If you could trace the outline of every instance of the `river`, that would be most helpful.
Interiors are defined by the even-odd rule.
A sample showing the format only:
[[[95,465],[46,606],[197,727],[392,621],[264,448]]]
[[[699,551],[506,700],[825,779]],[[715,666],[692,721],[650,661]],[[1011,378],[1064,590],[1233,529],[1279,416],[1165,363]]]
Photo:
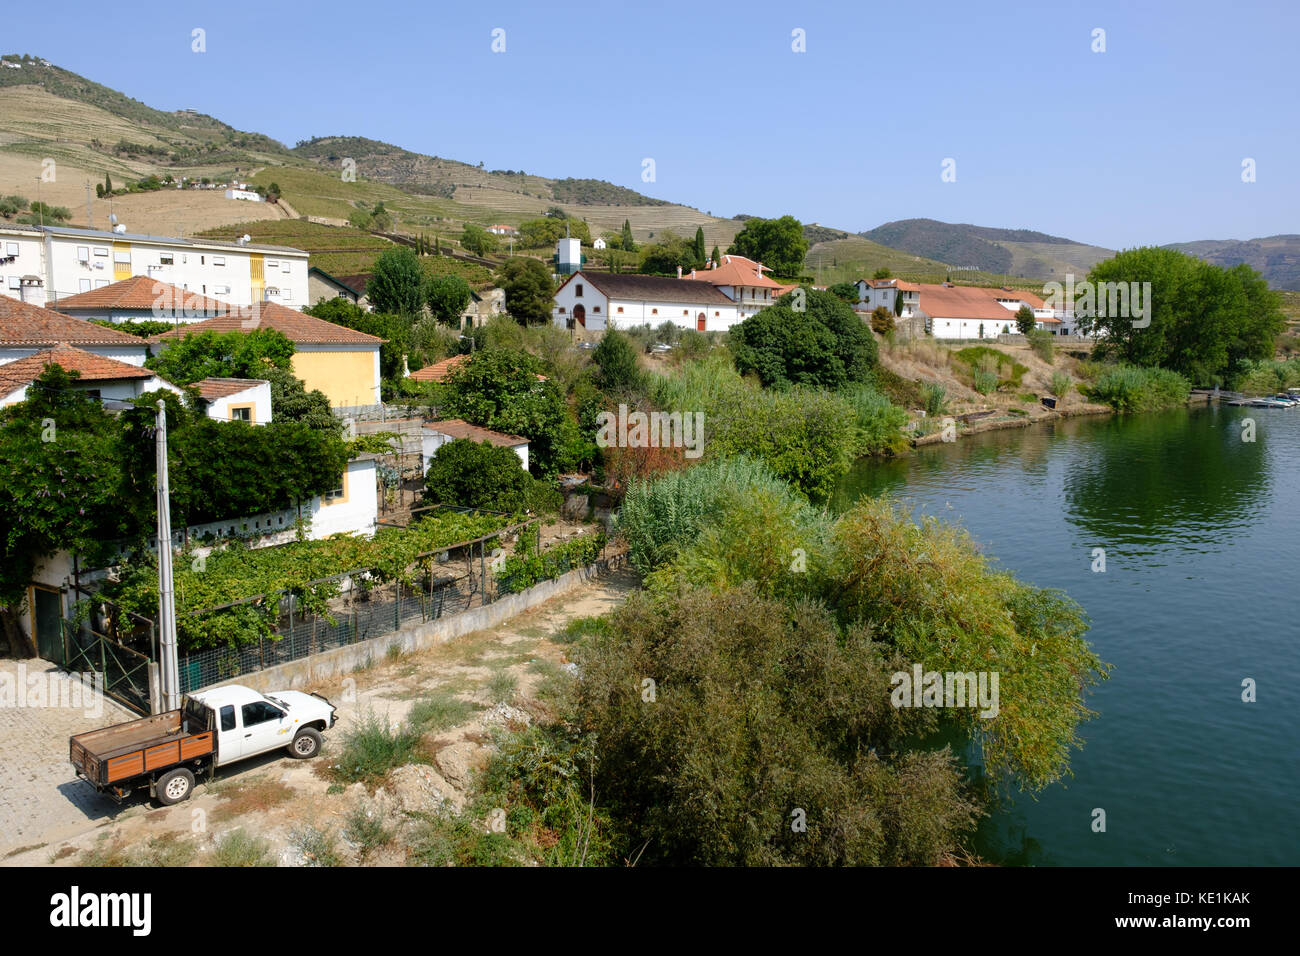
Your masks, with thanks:
[[[984,553],[1032,584],[1063,589],[1085,608],[1092,623],[1087,639],[1114,670],[1087,698],[1097,716],[1080,725],[1085,747],[1071,752],[1073,776],[1033,797],[1013,791],[981,825],[975,847],[987,860],[1015,865],[1293,865],[1300,862],[1297,811],[1300,806],[1300,473],[1300,409],[1247,409],[1211,407],[1126,417],[1078,418],[971,437],[918,449],[904,459],[860,461],[842,484],[832,504],[841,509],[861,495],[894,494],[918,511],[965,526]],[[1243,679],[1255,681],[1257,702],[1243,702]],[[1096,808],[1105,810],[1105,833],[1092,829]],[[1246,420],[1254,420],[1254,442],[1243,440]],[[1104,549],[1105,571],[1097,571],[1096,547]]]

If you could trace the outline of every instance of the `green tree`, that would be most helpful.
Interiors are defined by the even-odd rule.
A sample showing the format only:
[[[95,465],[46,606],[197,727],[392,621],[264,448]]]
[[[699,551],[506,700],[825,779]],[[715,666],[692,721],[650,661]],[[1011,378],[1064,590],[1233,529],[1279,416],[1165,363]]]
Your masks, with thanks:
[[[454,274],[432,277],[426,289],[426,301],[435,319],[450,327],[458,327],[472,297],[470,286],[462,277]]]
[[[396,246],[385,251],[375,260],[366,291],[373,309],[377,312],[398,314],[412,316],[421,311],[424,303],[425,281],[418,257],[412,249],[404,246]]]
[[[721,256],[718,245],[715,245],[712,250],[710,257],[711,261],[721,264]]]
[[[892,273],[890,269],[886,267],[877,268],[871,277],[876,280],[880,280],[892,278]]]
[[[1028,336],[1030,332],[1036,328],[1036,319],[1033,310],[1027,305],[1022,305],[1017,311],[1015,315],[1016,328],[1020,334]]]
[[[424,501],[429,504],[445,503],[480,509],[516,514],[528,511],[545,512],[558,510],[561,502],[560,491],[545,482],[532,477],[523,467],[519,456],[511,448],[494,446],[487,442],[476,443],[468,439],[459,439],[440,446],[430,460],[426,475]]]
[[[794,217],[788,215],[772,220],[753,218],[747,220],[729,248],[727,253],[740,255],[761,263],[774,271],[777,275],[795,277],[801,274],[808,248],[808,242],[804,236],[802,223]]]
[[[110,195],[114,192],[110,175],[106,173],[104,183],[104,191],[105,195]]]
[[[463,247],[476,255],[485,256],[497,250],[497,237],[481,226],[468,222],[463,229],[460,241]]]
[[[498,271],[497,280],[505,295],[506,311],[520,324],[539,325],[550,321],[555,289],[550,271],[544,263],[531,257],[517,256],[507,260]]]
[[[518,350],[489,348],[473,353],[469,361],[456,368],[446,380],[445,414],[495,431],[527,437],[530,443],[530,470],[536,476],[549,478],[573,465],[566,456],[575,428],[569,418],[563,395],[551,379],[540,379],[542,363],[533,356]]]
[[[393,217],[386,209],[383,202],[378,202],[371,212],[367,226],[370,230],[380,232],[390,232],[393,226]]]
[[[706,261],[706,249],[704,235],[702,230],[702,226],[697,226],[693,247],[694,255],[693,267],[698,268],[703,267]]]
[[[806,308],[796,311],[794,294],[790,293],[730,330],[736,369],[742,373],[755,372],[766,388],[787,388],[792,385],[817,386],[834,390],[848,383],[868,381],[877,360],[876,342],[848,304],[829,292],[802,289]]]
[[[696,266],[694,245],[666,229],[659,237],[657,242],[643,245],[641,249],[641,270],[646,273],[664,275],[675,275],[678,268],[688,271]]]
[[[870,324],[873,331],[879,334],[884,335],[895,329],[895,317],[886,306],[878,306],[871,314]]]
[[[856,284],[849,282],[839,282],[828,287],[828,291],[851,305],[856,304],[859,300]]]
[[[1244,264],[1225,269],[1171,249],[1146,247],[1126,250],[1094,266],[1088,275],[1089,283],[1074,304],[1076,313],[1090,319],[1093,330],[1101,336],[1100,351],[1139,366],[1156,366],[1179,372],[1200,387],[1224,383],[1242,361],[1272,357],[1276,336],[1285,326],[1279,297],[1259,274]],[[1140,295],[1143,282],[1150,282],[1150,297]],[[1140,316],[1135,299],[1142,298]]]
[[[620,248],[624,251],[631,252],[637,251],[629,220],[625,219],[622,229],[622,240]]]
[[[596,379],[598,386],[608,394],[617,395],[640,392],[644,384],[644,375],[638,363],[637,352],[626,335],[616,329],[608,329],[591,356],[597,369]]]
[[[209,377],[263,378],[268,366],[290,370],[295,346],[283,333],[273,329],[255,329],[248,332],[188,332],[180,340],[169,340],[167,345],[146,361],[146,366],[173,384],[185,386]]]

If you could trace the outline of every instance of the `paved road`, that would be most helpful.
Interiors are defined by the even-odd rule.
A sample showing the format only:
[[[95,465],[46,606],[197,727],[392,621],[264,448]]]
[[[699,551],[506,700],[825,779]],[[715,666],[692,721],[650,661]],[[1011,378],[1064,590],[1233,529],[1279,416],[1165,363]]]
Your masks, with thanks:
[[[0,659],[0,859],[13,850],[86,831],[121,811],[118,805],[76,778],[68,761],[68,736],[138,716],[94,692],[45,661]]]

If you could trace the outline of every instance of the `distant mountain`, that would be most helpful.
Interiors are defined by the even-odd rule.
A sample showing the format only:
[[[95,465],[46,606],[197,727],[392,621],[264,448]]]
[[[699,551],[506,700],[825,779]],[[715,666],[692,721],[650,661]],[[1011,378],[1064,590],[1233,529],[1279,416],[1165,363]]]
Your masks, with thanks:
[[[1229,267],[1244,263],[1261,273],[1273,288],[1300,290],[1300,235],[1286,234],[1248,240],[1204,240],[1171,244],[1167,248],[1176,249],[1220,266]]]
[[[1031,230],[983,227],[969,224],[951,224],[929,219],[908,219],[890,222],[859,235],[874,242],[930,259],[947,263],[955,268],[1041,279],[1061,277],[1071,272],[1080,277],[1097,262],[1114,254],[1111,250]]]

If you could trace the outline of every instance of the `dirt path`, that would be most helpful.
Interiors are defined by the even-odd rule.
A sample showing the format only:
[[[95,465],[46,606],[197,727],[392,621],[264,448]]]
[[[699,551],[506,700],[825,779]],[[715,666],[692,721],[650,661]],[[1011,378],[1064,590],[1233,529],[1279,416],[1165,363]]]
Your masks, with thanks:
[[[140,795],[109,819],[70,835],[66,826],[27,836],[19,849],[0,861],[10,865],[229,862],[213,858],[235,830],[267,842],[267,862],[301,866],[305,861],[302,835],[306,830],[343,832],[357,811],[389,817],[460,809],[489,754],[493,726],[518,727],[550,715],[551,682],[567,680],[563,629],[576,618],[603,615],[620,604],[637,584],[634,575],[617,572],[515,617],[495,629],[476,632],[426,651],[381,660],[370,668],[311,687],[339,706],[339,724],[326,735],[326,752],[316,761],[296,761],[278,752],[236,764],[196,790],[193,799],[171,808],[156,808]],[[428,761],[401,766],[372,794],[360,783],[344,788],[332,784],[323,772],[338,756],[344,734],[372,715],[396,726],[418,705],[435,709],[441,718],[421,742]],[[400,864],[406,855],[398,840],[365,858],[367,865]],[[357,862],[356,850],[344,842],[345,863]]]

